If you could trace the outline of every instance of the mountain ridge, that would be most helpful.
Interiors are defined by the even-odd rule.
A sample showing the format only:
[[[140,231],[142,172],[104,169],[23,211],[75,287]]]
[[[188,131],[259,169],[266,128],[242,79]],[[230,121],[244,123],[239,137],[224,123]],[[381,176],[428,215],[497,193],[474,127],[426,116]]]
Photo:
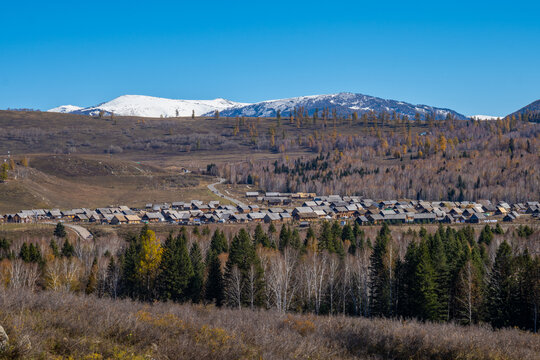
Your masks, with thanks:
[[[435,107],[421,104],[416,105],[402,101],[385,99],[357,93],[343,92],[341,93],[303,96],[263,101],[255,103],[246,103],[236,102],[221,98],[210,100],[180,100],[138,95],[124,95],[98,105],[82,108],[71,105],[60,106],[47,111],[81,114],[95,116],[101,112],[123,116],[160,117],[180,117],[191,116],[193,112],[198,116],[213,116],[217,110],[222,116],[231,117],[239,116],[252,117],[276,117],[278,110],[282,116],[287,116],[296,109],[306,113],[310,116],[325,109],[336,112],[339,116],[349,116],[355,112],[359,114],[370,112],[380,112],[385,111],[389,113],[395,112],[400,115],[406,115],[413,119],[417,112],[422,119],[429,114],[435,114],[437,118],[442,119],[450,114],[458,119],[468,119],[466,116],[451,109]]]

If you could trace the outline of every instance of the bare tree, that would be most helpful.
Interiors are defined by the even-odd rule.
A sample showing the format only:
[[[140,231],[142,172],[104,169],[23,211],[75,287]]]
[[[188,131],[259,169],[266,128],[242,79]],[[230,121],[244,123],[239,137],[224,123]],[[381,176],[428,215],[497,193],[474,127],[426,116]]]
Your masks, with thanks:
[[[242,291],[243,285],[242,276],[238,266],[234,265],[229,276],[227,281],[225,285],[225,294],[228,302],[230,306],[236,307],[239,309],[241,308],[242,300]]]
[[[326,263],[328,264],[327,268],[328,272],[327,278],[330,313],[334,313],[334,301],[336,289],[338,284],[340,261],[337,254],[330,254],[325,252],[322,256],[327,258]]]
[[[265,274],[266,286],[268,287],[271,298],[271,303],[275,306],[278,311],[283,312],[287,311],[291,306],[297,288],[295,283],[294,272],[297,263],[298,253],[296,250],[288,247],[284,249],[283,254],[277,251],[268,257],[268,265]]]
[[[357,316],[358,315],[368,316],[369,312],[369,277],[370,253],[367,249],[362,251],[357,251],[356,255],[353,258],[353,267],[352,271],[353,285],[353,290],[351,293]]]

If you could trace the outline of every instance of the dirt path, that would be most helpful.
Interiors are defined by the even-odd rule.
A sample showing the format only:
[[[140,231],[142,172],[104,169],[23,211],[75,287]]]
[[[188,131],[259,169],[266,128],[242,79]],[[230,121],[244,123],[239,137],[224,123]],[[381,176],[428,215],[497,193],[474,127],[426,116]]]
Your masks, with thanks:
[[[216,195],[220,197],[228,200],[232,202],[238,206],[247,206],[246,204],[232,197],[222,194],[216,187],[216,186],[225,182],[225,178],[219,178],[218,182],[207,185],[208,189],[214,193]]]
[[[79,225],[70,224],[64,222],[63,224],[64,226],[69,228],[75,232],[78,236],[84,240],[90,240],[94,237],[93,236],[87,229]],[[56,223],[51,222],[47,222],[47,224],[56,225]]]

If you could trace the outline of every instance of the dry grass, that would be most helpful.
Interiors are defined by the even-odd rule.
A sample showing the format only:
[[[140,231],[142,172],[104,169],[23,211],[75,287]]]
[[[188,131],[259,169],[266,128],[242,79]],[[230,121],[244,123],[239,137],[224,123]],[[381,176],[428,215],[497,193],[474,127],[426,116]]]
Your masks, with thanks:
[[[219,200],[223,203],[228,203],[208,190],[207,184],[216,180],[212,177],[192,174],[183,174],[177,171],[144,165],[131,161],[112,159],[102,155],[97,156],[30,155],[30,166],[26,168],[19,165],[7,183],[0,183],[0,213],[16,212],[22,209],[39,208],[67,208],[84,207],[93,208],[119,204],[142,208],[148,201],[153,203],[179,201],[186,201],[197,199],[204,201]]]
[[[62,293],[32,293],[24,291],[8,290],[0,294],[0,322],[11,338],[9,349],[0,356],[4,359],[19,358],[129,359],[153,358],[158,359],[284,359],[290,358],[325,359],[538,359],[540,344],[538,335],[510,329],[495,332],[485,327],[462,327],[450,324],[427,324],[392,320],[294,315],[286,315],[270,311],[231,310],[191,305],[179,305],[159,303],[150,305],[124,300],[99,299]]]

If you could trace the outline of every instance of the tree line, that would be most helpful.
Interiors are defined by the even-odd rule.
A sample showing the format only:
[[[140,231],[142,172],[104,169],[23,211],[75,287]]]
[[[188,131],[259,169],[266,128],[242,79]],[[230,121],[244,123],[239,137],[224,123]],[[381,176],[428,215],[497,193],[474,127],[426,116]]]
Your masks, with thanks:
[[[527,247],[514,245],[535,235],[535,229],[522,225],[510,234],[499,226],[484,226],[477,237],[472,227],[453,228],[440,226],[433,234],[422,228],[417,232],[412,230],[399,234],[393,233],[387,225],[383,225],[372,240],[359,225],[341,225],[337,222],[323,222],[319,228],[310,227],[302,234],[296,228],[283,225],[279,231],[271,224],[266,231],[259,223],[252,233],[243,227],[229,239],[218,227],[211,235],[206,227],[203,233],[210,237],[209,245],[202,248],[186,228],[170,234],[162,243],[148,226],[144,226],[139,233],[127,235],[126,242],[113,254],[106,250],[93,248],[94,257],[85,257],[80,249],[69,242],[60,224],[55,231],[55,236],[43,250],[37,244],[24,242],[17,253],[6,239],[0,239],[0,278],[5,286],[80,292],[116,298],[127,297],[143,301],[163,301],[203,303],[220,306],[275,309],[282,312],[312,312],[318,314],[342,314],[350,316],[408,318],[439,322],[488,323],[497,328],[512,326],[537,331],[540,294],[540,257],[530,254]]]

